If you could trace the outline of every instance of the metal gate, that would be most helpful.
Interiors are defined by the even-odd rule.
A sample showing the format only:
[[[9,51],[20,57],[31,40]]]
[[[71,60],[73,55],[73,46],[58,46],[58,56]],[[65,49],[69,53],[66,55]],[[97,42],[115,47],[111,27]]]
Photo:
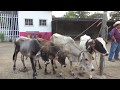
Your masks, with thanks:
[[[7,14],[0,14],[0,33],[3,33],[4,35],[4,41],[14,40],[16,37],[19,37],[19,33],[18,22],[18,15],[16,14],[17,15]]]

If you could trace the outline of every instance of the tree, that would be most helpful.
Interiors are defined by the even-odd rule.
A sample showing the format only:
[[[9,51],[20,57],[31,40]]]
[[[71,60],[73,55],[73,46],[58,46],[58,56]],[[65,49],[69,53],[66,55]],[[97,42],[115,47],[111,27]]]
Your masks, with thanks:
[[[87,18],[89,16],[90,12],[84,11],[70,11],[66,12],[66,14],[64,16],[64,18]]]
[[[76,18],[75,12],[73,11],[70,11],[66,12],[66,14],[62,17],[67,18]]]
[[[92,14],[88,17],[91,18],[95,18],[93,19],[98,18],[96,19],[100,18],[103,18],[103,13],[100,13],[96,12]]]
[[[114,11],[110,13],[111,20],[110,18],[110,20],[117,21],[115,20],[120,20],[120,11]]]
[[[78,18],[88,18],[88,17],[90,13],[91,12],[85,11],[75,11],[75,16]]]

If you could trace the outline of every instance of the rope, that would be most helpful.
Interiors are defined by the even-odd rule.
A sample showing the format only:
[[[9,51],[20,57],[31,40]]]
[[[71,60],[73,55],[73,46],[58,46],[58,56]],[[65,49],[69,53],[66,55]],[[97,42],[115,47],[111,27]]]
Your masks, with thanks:
[[[85,32],[95,24],[102,19],[98,19],[96,22],[91,25],[81,33],[74,38],[74,40]]]

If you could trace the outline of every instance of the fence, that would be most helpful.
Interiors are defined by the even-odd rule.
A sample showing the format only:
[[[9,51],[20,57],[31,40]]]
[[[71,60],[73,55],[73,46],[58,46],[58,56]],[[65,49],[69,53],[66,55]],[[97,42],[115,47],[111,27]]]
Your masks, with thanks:
[[[18,15],[6,14],[0,14],[0,33],[3,33],[4,35],[4,41],[14,40],[15,38],[19,36],[19,32],[18,23]]]

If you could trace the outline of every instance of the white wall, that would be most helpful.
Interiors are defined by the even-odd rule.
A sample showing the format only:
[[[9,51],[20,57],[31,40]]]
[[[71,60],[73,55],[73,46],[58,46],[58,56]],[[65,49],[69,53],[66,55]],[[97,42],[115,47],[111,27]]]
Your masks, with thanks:
[[[21,32],[32,31],[47,32],[51,32],[51,27],[52,15],[52,11],[18,11],[18,19],[19,31]],[[25,18],[28,18],[33,19],[33,26],[25,26]],[[46,19],[47,21],[47,26],[39,26],[39,19]]]

